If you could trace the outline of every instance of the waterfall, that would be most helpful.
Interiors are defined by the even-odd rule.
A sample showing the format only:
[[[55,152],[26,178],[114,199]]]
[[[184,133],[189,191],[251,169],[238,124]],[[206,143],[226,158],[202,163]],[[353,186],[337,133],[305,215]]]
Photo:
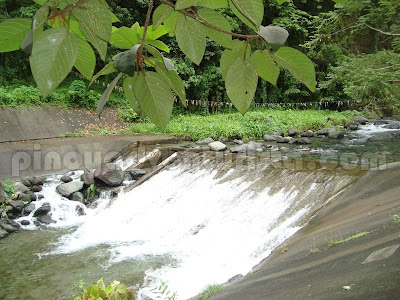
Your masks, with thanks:
[[[159,285],[161,279],[167,283],[171,291],[176,291],[179,299],[186,299],[197,294],[208,284],[221,283],[238,274],[246,274],[273,250],[307,223],[314,213],[357,179],[357,175],[348,171],[335,172],[322,168],[307,168],[307,164],[302,169],[288,168],[280,162],[254,157],[245,157],[226,155],[192,154],[188,153],[143,184],[126,193],[121,193],[112,202],[105,194],[96,209],[86,209],[86,215],[74,218],[68,216],[56,226],[80,225],[76,228],[63,235],[46,255],[63,255],[103,247],[104,256],[109,258],[109,265],[132,260],[145,261],[158,256],[162,261],[146,271],[142,282],[137,285],[139,299],[152,295],[151,290]]]

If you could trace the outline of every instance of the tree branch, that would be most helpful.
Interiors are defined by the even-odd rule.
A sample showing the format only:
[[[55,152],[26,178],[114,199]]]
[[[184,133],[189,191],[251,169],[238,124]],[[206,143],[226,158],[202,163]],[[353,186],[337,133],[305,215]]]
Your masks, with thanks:
[[[366,26],[373,30],[383,34],[385,35],[392,36],[400,36],[400,34],[385,32],[379,29],[373,27],[367,24],[368,23],[362,23]]]
[[[195,12],[193,14],[183,9],[182,10],[178,10],[186,16],[192,18],[206,26],[215,30],[232,36],[237,38],[249,40],[255,39],[259,39],[261,37],[258,35],[247,35],[235,33],[225,30],[214,25],[208,22],[202,18]],[[175,4],[168,0],[162,0],[163,3],[168,5],[175,9]]]
[[[139,49],[138,50],[136,57],[136,61],[137,65],[141,65],[142,61],[143,52],[143,48],[145,41],[146,36],[150,20],[151,13],[153,9],[154,1],[155,0],[150,0],[149,3],[148,10],[146,15],[146,19],[145,21],[143,34]]]

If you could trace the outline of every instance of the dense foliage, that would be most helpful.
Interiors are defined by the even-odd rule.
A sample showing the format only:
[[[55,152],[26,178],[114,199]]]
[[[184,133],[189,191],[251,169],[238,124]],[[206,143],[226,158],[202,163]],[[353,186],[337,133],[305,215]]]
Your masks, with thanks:
[[[279,26],[290,32],[286,45],[300,50],[313,60],[317,75],[317,93],[312,93],[287,71],[283,70],[277,80],[276,86],[260,78],[257,84],[255,99],[257,103],[290,103],[327,101],[331,102],[340,101],[351,104],[351,108],[369,108],[387,115],[397,114],[399,104],[399,79],[398,74],[400,59],[400,1],[393,0],[339,1],[343,4],[320,0],[291,0],[279,5],[277,0],[264,0],[265,13],[261,24]],[[166,34],[159,38],[170,50],[169,56],[175,65],[176,70],[184,81],[187,98],[220,102],[230,102],[220,70],[220,61],[224,48],[208,37],[203,59],[199,66],[195,64],[182,53],[176,39]],[[23,85],[22,89],[28,90],[33,84],[29,67],[28,56],[20,51],[8,53],[0,53],[0,88],[0,105],[11,105],[16,102],[29,104],[44,101],[42,97],[38,100],[36,92],[26,99],[18,99],[19,91],[14,92],[9,90]],[[123,2],[114,0],[108,2],[115,15],[119,20],[118,27],[129,26],[137,22],[143,26],[149,0]],[[28,0],[6,0],[0,3],[0,21],[16,17],[32,17],[40,6]],[[228,21],[232,31],[246,34],[252,31],[234,13],[228,6],[219,10]],[[92,108],[96,106],[99,91],[92,95],[88,95],[83,101],[77,100],[76,104]],[[189,106],[185,110],[204,114],[215,110],[214,106],[205,107]],[[112,44],[108,49],[106,63],[112,61],[112,57],[119,51]],[[3,96],[5,92],[15,94],[12,101]],[[98,72],[104,65],[100,59],[96,58]],[[257,50],[260,45],[252,42],[252,49]],[[114,77],[107,76],[104,81],[111,82]],[[350,108],[344,104],[341,108]]]

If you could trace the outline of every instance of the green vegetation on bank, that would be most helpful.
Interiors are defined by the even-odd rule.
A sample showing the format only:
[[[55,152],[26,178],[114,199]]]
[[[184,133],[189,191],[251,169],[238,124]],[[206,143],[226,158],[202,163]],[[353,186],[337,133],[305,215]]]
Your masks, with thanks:
[[[216,139],[222,136],[229,138],[262,138],[263,135],[279,129],[285,132],[289,129],[295,128],[299,131],[311,129],[320,129],[329,117],[334,120],[334,125],[343,125],[348,122],[352,121],[357,112],[351,111],[339,112],[324,110],[284,110],[258,109],[249,112],[244,115],[237,113],[214,114],[205,116],[191,115],[180,115],[173,117],[165,129],[164,133],[189,137],[193,140],[197,140],[209,137]],[[129,133],[162,133],[156,126],[149,122],[133,124],[129,129]],[[331,122],[326,126],[332,126]]]
[[[198,295],[193,298],[195,300],[204,300],[209,298],[219,293],[224,289],[224,285],[220,284],[212,284],[214,285],[209,285]]]

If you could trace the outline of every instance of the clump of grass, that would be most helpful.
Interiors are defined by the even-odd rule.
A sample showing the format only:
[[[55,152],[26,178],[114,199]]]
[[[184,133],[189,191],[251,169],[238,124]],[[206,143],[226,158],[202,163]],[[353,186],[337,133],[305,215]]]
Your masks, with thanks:
[[[220,284],[212,284],[214,285],[209,285],[198,295],[193,298],[195,300],[204,300],[209,298],[215,295],[220,292],[224,289],[224,285]]]
[[[330,247],[348,242],[352,240],[354,240],[367,235],[371,233],[372,232],[361,232],[352,236],[339,240],[331,240],[328,245]]]
[[[400,225],[400,216],[396,214],[392,216],[393,220],[393,221],[396,225]]]
[[[309,255],[314,254],[321,252],[319,248],[312,248],[311,250],[310,248]]]
[[[165,130],[164,133],[180,136],[187,136],[194,140],[199,140],[208,137],[218,139],[221,135],[228,138],[239,137],[243,139],[250,138],[262,138],[263,134],[271,133],[279,129],[285,132],[289,129],[294,128],[299,131],[311,129],[319,129],[325,122],[328,117],[334,120],[335,125],[341,125],[352,120],[355,114],[353,111],[339,112],[334,111],[312,110],[282,110],[260,109],[247,112],[244,116],[239,113],[225,113],[202,116],[196,115],[179,115],[172,117]],[[129,131],[133,133],[162,133],[153,123],[144,122],[140,122],[130,127]]]
[[[286,247],[284,247],[280,250],[280,254],[283,254],[287,252],[288,250],[288,248]]]

